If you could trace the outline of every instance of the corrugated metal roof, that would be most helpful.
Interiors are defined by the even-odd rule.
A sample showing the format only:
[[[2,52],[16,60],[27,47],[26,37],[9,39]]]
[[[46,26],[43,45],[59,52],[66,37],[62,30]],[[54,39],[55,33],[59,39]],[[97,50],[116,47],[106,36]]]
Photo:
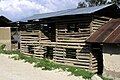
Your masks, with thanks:
[[[90,36],[87,40],[87,42],[96,43],[120,43],[120,19],[113,19],[111,20],[106,24],[103,26],[97,31]]]
[[[93,7],[79,8],[71,9],[65,10],[54,12],[46,13],[40,14],[36,14],[32,16],[19,20],[20,21],[24,22],[29,20],[33,20],[46,18],[55,17],[62,16],[71,15],[84,14],[90,14],[100,10],[109,6],[113,5],[114,4],[110,4],[106,5],[98,6]]]
[[[104,5],[92,7],[80,8],[74,10],[66,13],[63,15],[70,15],[83,14],[88,14],[93,13],[107,7],[113,5],[111,4],[107,4],[109,5]]]
[[[46,13],[40,14],[36,14],[32,16],[19,20],[24,22],[25,21],[31,20],[35,20],[40,19],[53,17],[58,16],[64,15],[63,14],[68,12],[71,11],[76,10],[74,9],[67,9],[69,10],[65,10],[54,12]],[[76,9],[77,9],[77,8],[76,7]]]

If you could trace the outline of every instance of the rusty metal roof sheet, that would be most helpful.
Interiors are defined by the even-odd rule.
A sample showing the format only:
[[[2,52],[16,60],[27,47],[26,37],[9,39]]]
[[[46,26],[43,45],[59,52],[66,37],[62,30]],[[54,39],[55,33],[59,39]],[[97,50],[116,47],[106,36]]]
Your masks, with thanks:
[[[88,38],[86,42],[97,43],[120,43],[120,19],[113,19],[111,20],[106,24],[100,28],[99,29],[99,30],[94,33]]]

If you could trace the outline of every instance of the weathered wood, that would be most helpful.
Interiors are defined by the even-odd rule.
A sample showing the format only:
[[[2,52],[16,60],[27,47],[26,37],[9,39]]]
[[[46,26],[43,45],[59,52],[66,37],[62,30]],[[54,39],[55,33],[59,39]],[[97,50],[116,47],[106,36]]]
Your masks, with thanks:
[[[81,42],[85,42],[85,40],[57,40],[60,42],[79,42],[80,43]]]

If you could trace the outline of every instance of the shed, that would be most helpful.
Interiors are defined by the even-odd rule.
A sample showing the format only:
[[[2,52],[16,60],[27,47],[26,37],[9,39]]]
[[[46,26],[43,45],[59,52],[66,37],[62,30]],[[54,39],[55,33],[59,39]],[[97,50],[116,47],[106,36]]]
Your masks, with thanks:
[[[95,56],[97,53],[98,57],[102,57],[98,59],[100,59],[99,61],[101,62],[98,64],[102,65],[100,64],[104,64],[104,72],[109,72],[109,75],[113,76],[111,77],[116,77],[120,78],[120,61],[119,63],[120,59],[120,19],[111,19],[109,22],[100,28],[87,39],[87,43],[88,41],[91,45],[91,51]],[[99,56],[100,53],[103,56]],[[96,46],[96,45],[100,45],[101,46]],[[111,71],[112,73],[112,74],[110,73]],[[105,61],[102,61],[103,60]]]
[[[4,49],[11,50],[11,32],[10,23],[9,25],[10,20],[3,16],[0,16],[0,45],[5,44],[6,44],[6,48]]]
[[[95,72],[101,73],[98,68],[97,60],[95,56],[90,52],[89,47],[90,44],[89,44],[85,42],[87,38],[97,30],[103,25],[107,23],[111,18],[115,18],[119,16],[120,12],[119,13],[120,10],[118,6],[114,4],[107,4],[109,5],[104,5],[100,6],[83,8],[79,8],[64,10],[55,12],[40,14],[36,14],[32,16],[19,20],[20,30],[20,49],[24,54],[37,56],[41,58],[47,58],[52,59],[56,62],[63,64],[65,64],[79,67]],[[111,13],[114,12],[113,14],[108,14]]]
[[[7,18],[3,16],[0,16],[0,45],[5,44],[6,44],[6,45],[5,49],[8,50],[18,49],[18,44],[17,46],[18,38],[18,33],[17,35],[18,31],[18,29],[15,25],[14,28],[12,23],[11,25],[12,21]]]

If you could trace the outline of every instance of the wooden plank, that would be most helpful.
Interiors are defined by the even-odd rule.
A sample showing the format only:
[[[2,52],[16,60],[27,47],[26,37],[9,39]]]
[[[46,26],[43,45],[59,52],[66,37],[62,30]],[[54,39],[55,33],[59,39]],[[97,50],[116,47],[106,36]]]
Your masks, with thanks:
[[[21,39],[21,41],[38,41],[40,39],[36,39],[32,38],[34,39]]]
[[[82,42],[85,42],[85,40],[58,40],[58,42],[80,42],[78,43]]]
[[[65,51],[65,49],[61,48],[54,48],[53,50],[61,51]]]
[[[25,36],[32,35],[38,35],[38,33],[25,33],[27,34],[23,33],[25,34],[21,33],[21,36]]]
[[[21,46],[25,46],[32,45],[39,46],[41,44],[37,43],[29,43],[25,42],[27,43],[21,43]]]
[[[39,37],[37,37],[33,36],[35,37],[29,36],[19,36],[22,38],[20,39],[25,38],[30,39],[34,38],[35,39]]]
[[[59,51],[61,50],[54,50],[53,52],[57,54],[62,54],[67,52],[64,50]]]
[[[34,54],[38,55],[42,55],[46,52],[34,52]]]
[[[77,32],[75,33],[58,33],[58,34],[70,36],[84,36],[89,35],[87,33],[89,32],[86,32],[86,35],[85,33]]]
[[[81,56],[90,56],[90,54],[86,53],[76,53],[76,55]]]
[[[89,62],[89,58],[88,60],[84,59],[76,59],[66,58],[58,57],[54,57],[59,60],[64,60],[62,59],[72,61],[83,62],[86,61],[84,62]]]
[[[90,63],[78,62],[66,60],[63,61],[66,63],[71,63],[79,65],[77,64],[81,65],[85,65],[88,66],[89,64]]]
[[[61,32],[63,31],[64,32],[68,30],[66,29],[59,29],[56,31]]]
[[[63,39],[72,40],[85,40],[89,37],[68,37],[62,36],[60,37],[58,36],[59,41],[61,39],[65,40]]]
[[[77,49],[81,49],[83,47],[77,46],[64,46],[58,45],[55,47],[66,48],[70,48]]]
[[[76,64],[80,66],[82,65],[86,65],[84,66],[85,67],[85,66],[88,68],[89,68],[89,60],[84,60],[84,61],[83,60],[79,60],[79,61],[75,59],[68,59],[66,58],[64,59],[62,58],[60,59],[60,57],[59,58],[55,58],[55,61],[65,62],[64,63],[73,63],[73,64]],[[84,61],[86,61],[85,63]],[[83,62],[82,61],[83,61]]]
[[[97,24],[102,25],[106,23],[107,22],[103,22],[93,21],[93,24]]]
[[[83,65],[70,65],[70,66],[75,66],[75,67],[84,68],[84,69],[89,69],[89,67],[88,66],[83,66]],[[55,62],[58,64],[66,65],[63,61],[63,60],[56,60]],[[67,65],[69,65],[67,64]],[[61,62],[61,63],[60,63]]]
[[[60,36],[58,33],[57,37],[74,37],[72,38],[77,37],[89,37],[90,36],[90,32],[88,33],[84,33],[83,31],[84,35],[81,34],[77,35],[63,35],[62,33],[62,36],[60,32]]]
[[[21,41],[21,43],[38,43],[39,45],[39,42],[37,41]]]
[[[70,45],[73,46],[71,45],[75,46],[74,45],[78,46],[86,44],[84,43],[69,43],[57,42],[47,42],[41,41],[40,44],[44,44],[55,45],[68,45],[66,46]]]
[[[94,19],[94,21],[104,23],[105,23],[107,22],[99,19]]]
[[[89,59],[91,57],[87,56],[76,56],[76,58],[81,59]]]

